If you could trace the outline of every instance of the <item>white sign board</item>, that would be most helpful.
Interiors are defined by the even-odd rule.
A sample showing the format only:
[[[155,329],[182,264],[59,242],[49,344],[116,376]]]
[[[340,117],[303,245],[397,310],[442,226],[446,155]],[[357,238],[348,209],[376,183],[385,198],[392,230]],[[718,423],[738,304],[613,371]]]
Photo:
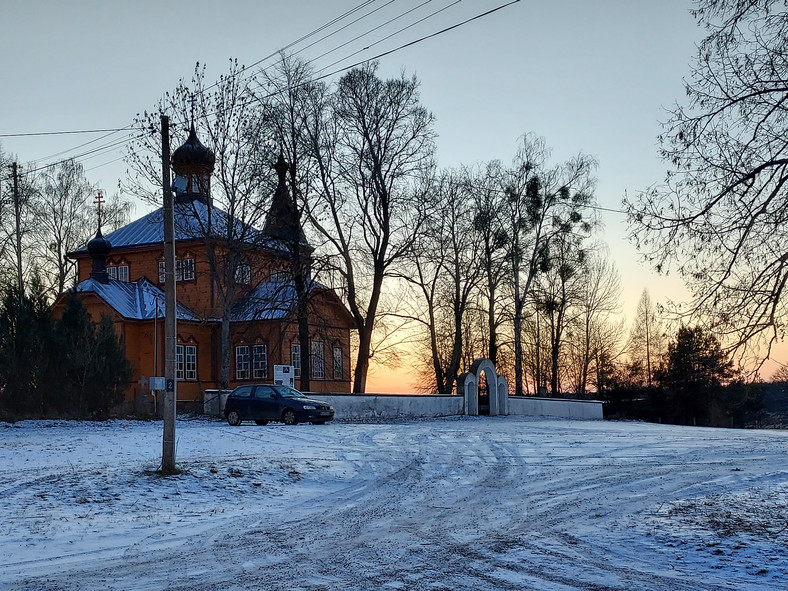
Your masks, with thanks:
[[[149,384],[151,390],[158,391],[164,391],[166,386],[165,377],[151,377]]]
[[[294,367],[291,365],[274,365],[274,384],[281,385],[286,385],[294,388]]]

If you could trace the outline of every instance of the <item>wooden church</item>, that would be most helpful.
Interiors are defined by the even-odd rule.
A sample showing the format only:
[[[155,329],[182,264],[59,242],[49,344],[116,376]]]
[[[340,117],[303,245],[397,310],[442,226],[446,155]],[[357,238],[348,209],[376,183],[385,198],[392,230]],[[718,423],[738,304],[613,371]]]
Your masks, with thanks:
[[[302,356],[295,310],[296,292],[292,271],[293,241],[297,241],[300,258],[309,264],[312,250],[299,226],[286,181],[287,166],[281,155],[277,164],[278,184],[262,230],[250,227],[211,204],[210,180],[215,161],[214,153],[199,141],[193,125],[188,140],[171,155],[171,165],[180,186],[175,201],[177,328],[177,396],[179,409],[201,408],[207,391],[219,389],[222,358],[222,327],[229,328],[229,376],[231,388],[246,383],[273,383],[273,365],[293,365],[298,388]],[[123,339],[134,376],[124,396],[128,405],[152,399],[148,378],[164,375],[164,212],[163,207],[103,237],[99,215],[99,233],[84,247],[68,255],[78,263],[77,293],[94,321],[108,314]],[[309,278],[308,283],[310,392],[350,392],[350,344],[351,316],[335,292]],[[54,314],[62,313],[63,297],[55,303]]]

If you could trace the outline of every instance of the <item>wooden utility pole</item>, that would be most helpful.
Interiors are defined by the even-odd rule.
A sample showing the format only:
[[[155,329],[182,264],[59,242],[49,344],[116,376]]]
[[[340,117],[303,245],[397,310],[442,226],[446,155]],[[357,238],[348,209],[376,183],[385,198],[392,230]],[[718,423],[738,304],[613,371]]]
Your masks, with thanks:
[[[177,474],[175,462],[176,374],[176,356],[177,332],[175,270],[175,247],[173,197],[170,176],[169,116],[161,115],[162,148],[162,181],[164,208],[164,251],[165,273],[165,388],[162,407],[164,427],[163,432],[162,474]]]
[[[20,302],[24,292],[24,286],[22,262],[22,244],[21,211],[22,207],[18,184],[18,165],[15,161],[12,165],[13,176],[15,223],[15,245],[17,265],[17,277]]]

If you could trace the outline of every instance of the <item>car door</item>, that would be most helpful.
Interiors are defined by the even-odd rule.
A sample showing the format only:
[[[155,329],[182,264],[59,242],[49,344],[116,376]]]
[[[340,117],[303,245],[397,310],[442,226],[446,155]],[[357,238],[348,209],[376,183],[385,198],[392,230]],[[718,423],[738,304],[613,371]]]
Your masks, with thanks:
[[[259,385],[255,387],[252,402],[254,416],[250,418],[257,420],[276,420],[280,417],[276,411],[276,402],[274,398],[274,393],[273,389],[265,385]]]
[[[250,405],[252,394],[253,394],[254,386],[240,386],[234,390],[232,397],[233,399],[232,405],[238,412],[242,420],[247,420],[252,419]]]

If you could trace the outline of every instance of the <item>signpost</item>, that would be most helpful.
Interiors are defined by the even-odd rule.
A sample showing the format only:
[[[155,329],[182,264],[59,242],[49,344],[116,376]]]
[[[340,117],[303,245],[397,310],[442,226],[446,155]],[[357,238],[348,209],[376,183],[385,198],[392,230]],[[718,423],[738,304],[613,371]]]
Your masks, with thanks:
[[[294,388],[294,367],[291,365],[274,365],[274,384],[279,385],[286,385]]]

